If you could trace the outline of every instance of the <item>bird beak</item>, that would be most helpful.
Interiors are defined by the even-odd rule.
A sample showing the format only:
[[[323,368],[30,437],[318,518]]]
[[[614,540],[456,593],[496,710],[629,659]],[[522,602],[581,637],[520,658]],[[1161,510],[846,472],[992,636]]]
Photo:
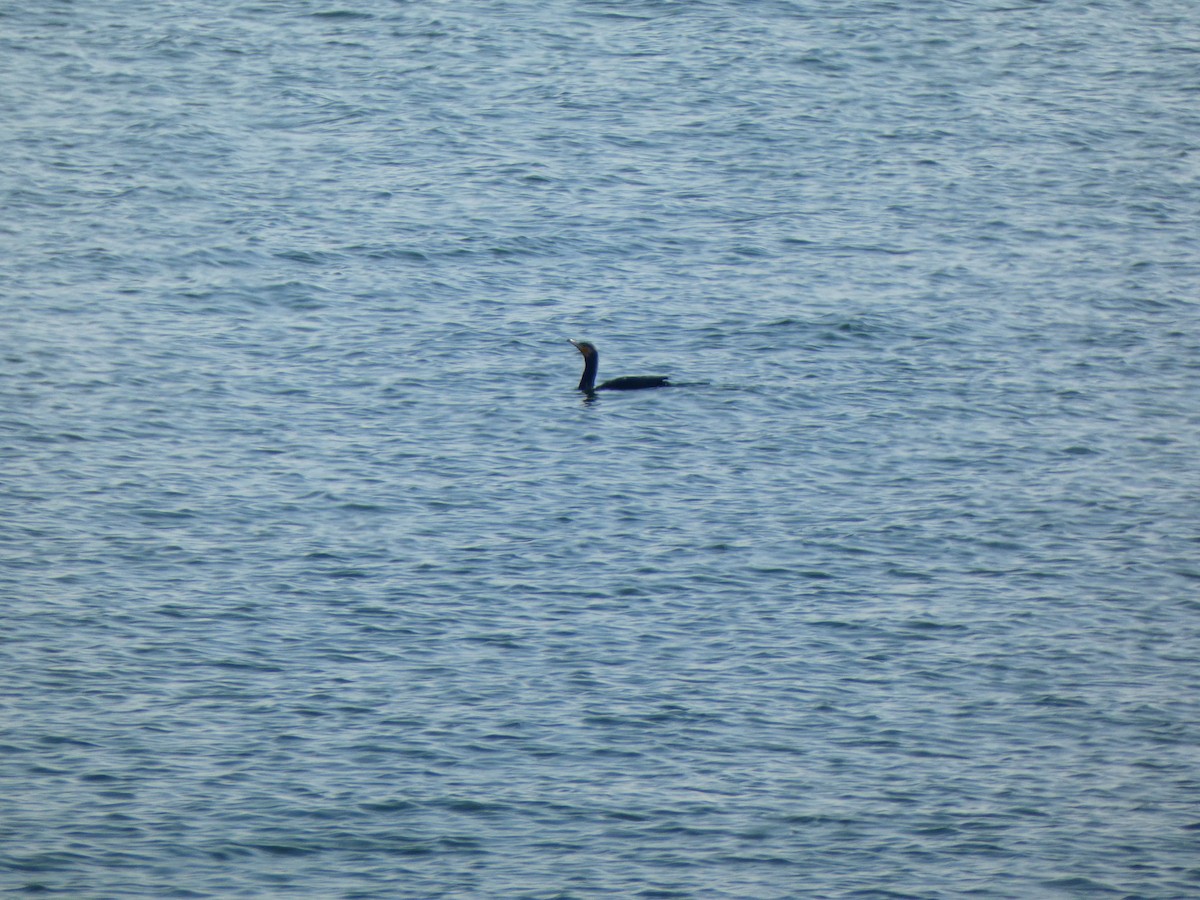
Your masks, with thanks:
[[[579,342],[573,339],[568,339],[570,343],[582,352]]]

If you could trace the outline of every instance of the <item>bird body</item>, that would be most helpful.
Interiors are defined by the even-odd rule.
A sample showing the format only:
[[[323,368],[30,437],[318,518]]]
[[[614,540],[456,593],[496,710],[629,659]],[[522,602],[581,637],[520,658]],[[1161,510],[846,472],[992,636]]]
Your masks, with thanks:
[[[598,352],[592,343],[572,340],[570,342],[577,348],[584,358],[584,370],[577,390],[590,394],[599,390],[637,390],[671,386],[667,376],[626,376],[606,381],[598,385],[594,384],[598,367]]]
[[[606,381],[596,386],[594,390],[636,390],[670,386],[667,376],[625,376]]]

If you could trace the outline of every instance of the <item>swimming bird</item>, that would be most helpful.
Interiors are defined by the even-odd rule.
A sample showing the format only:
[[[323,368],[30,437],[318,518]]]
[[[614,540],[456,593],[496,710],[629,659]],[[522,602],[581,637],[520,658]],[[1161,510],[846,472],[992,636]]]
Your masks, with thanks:
[[[588,394],[598,390],[636,390],[671,386],[666,376],[628,376],[614,379],[595,385],[598,363],[598,352],[595,346],[589,342],[569,340],[584,357],[584,370],[577,389]]]

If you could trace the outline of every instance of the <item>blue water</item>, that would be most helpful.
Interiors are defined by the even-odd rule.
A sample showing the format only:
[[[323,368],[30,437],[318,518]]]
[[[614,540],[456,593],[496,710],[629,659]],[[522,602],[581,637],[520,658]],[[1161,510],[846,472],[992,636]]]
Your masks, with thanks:
[[[538,0],[489,3],[281,0],[231,4],[49,1],[0,9],[0,892],[81,898],[186,897],[503,898],[1181,898],[1200,896],[1200,13],[1191,0],[795,2]],[[600,346],[600,377],[669,373],[681,388],[583,398],[572,336]]]

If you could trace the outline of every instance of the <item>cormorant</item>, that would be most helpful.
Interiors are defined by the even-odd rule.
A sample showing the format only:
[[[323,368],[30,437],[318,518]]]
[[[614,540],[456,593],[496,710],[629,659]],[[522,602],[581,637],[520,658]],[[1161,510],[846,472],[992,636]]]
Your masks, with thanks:
[[[577,389],[588,394],[598,390],[635,390],[670,386],[667,376],[628,376],[614,379],[595,385],[598,362],[598,352],[593,344],[585,341],[569,340],[584,357],[584,370]]]

